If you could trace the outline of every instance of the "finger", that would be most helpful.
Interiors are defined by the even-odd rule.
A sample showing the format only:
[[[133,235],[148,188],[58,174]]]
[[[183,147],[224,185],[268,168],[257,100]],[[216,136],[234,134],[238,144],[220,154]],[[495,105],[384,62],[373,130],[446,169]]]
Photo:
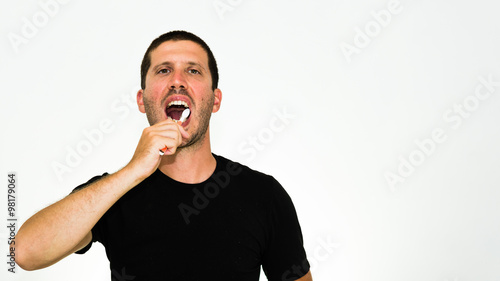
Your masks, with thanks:
[[[166,155],[164,154],[170,155],[175,153],[178,146],[179,147],[182,143],[182,137],[178,129],[176,130],[171,130],[167,132],[161,132],[162,136],[157,137],[157,140],[160,144],[160,148],[158,153],[161,155]]]
[[[162,156],[163,156],[168,149],[168,148],[166,145],[165,147],[159,150],[159,155]]]
[[[159,155],[163,156],[164,155],[171,155],[175,153],[178,146],[177,142],[174,140],[173,140],[169,139],[171,140],[164,142],[166,143],[163,147],[158,150]]]
[[[175,121],[171,119],[167,119],[157,123],[149,127],[153,130],[156,131],[164,130],[170,127],[174,128],[176,123]]]
[[[182,122],[181,121],[177,121],[179,122],[177,123],[179,128],[179,131],[182,137],[187,139],[188,137],[189,139],[190,135],[182,126]]]
[[[177,146],[165,146],[165,147],[159,150],[159,155],[163,156],[164,155],[172,155],[176,153]]]
[[[173,120],[169,118],[158,123],[146,129],[151,138],[151,145],[156,148],[157,153],[161,156],[166,154],[169,155],[176,153],[176,148],[182,144],[183,136],[188,139],[189,135],[182,126],[181,127],[182,122]]]

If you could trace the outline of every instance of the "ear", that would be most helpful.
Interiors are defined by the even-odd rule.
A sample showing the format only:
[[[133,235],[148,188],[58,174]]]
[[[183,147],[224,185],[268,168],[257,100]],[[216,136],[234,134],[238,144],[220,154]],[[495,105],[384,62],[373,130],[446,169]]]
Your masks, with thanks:
[[[214,90],[214,94],[215,98],[214,99],[214,103],[212,111],[212,113],[216,113],[220,108],[222,98],[222,94],[221,90],[217,88],[217,89]]]
[[[145,111],[143,99],[144,90],[142,89],[140,89],[137,93],[137,102],[139,110],[141,113],[145,113]]]

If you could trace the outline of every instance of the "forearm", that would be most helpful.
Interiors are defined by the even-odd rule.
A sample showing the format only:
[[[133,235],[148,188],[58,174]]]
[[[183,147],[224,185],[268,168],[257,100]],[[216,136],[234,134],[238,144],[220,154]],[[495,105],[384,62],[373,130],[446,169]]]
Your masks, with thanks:
[[[121,197],[129,190],[139,183],[143,179],[135,177],[133,173],[126,168],[107,176],[71,194],[59,201],[38,212],[25,222],[19,230],[16,236],[16,260],[21,267],[32,270],[42,268],[52,264],[71,253],[80,241],[90,232],[92,228],[107,210]]]

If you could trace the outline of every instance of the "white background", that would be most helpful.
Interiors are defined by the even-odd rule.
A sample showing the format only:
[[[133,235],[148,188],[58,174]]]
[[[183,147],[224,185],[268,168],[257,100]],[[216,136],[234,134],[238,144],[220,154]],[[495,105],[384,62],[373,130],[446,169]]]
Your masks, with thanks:
[[[7,172],[16,171],[19,179],[17,216],[22,223],[37,211],[67,195],[74,187],[97,174],[116,171],[127,163],[147,122],[133,102],[140,83],[139,68],[143,54],[153,39],[169,30],[182,29],[196,33],[207,42],[216,56],[220,71],[220,87],[223,94],[222,109],[212,117],[211,132],[214,152],[276,177],[288,191],[296,206],[303,231],[305,247],[311,262],[314,280],[397,281],[437,281],[498,280],[500,276],[500,192],[498,188],[500,181],[500,85],[495,81],[487,91],[480,79],[500,81],[500,29],[499,5],[494,1],[409,1],[367,0],[299,1],[229,0],[207,1],[77,1],[57,2],[48,10],[39,5],[50,1],[2,1],[0,24],[1,137],[0,142],[1,212],[6,224]],[[73,255],[47,269],[29,272],[17,268],[17,274],[8,273],[6,262],[1,267],[0,280],[110,280],[109,265],[102,246],[96,243],[86,255]],[[101,122],[110,122],[112,130],[105,133],[78,159],[67,156],[90,143],[84,133],[97,130]],[[0,238],[2,257],[7,254],[7,228],[1,227]],[[386,177],[389,173],[401,177],[391,186]],[[58,175],[53,168],[57,163],[69,169]],[[442,134],[431,145],[434,130]],[[249,142],[253,137],[259,142],[258,149]],[[475,95],[476,89],[484,95],[479,100]],[[279,120],[276,111],[289,117]],[[36,30],[25,27],[34,23]]]

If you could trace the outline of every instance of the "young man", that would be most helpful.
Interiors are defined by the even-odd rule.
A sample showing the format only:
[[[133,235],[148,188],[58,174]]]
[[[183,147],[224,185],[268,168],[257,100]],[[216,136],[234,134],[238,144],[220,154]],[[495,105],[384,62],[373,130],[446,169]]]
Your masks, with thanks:
[[[139,110],[147,115],[150,126],[144,130],[131,161],[119,171],[92,178],[89,182],[78,187],[67,197],[40,211],[24,223],[16,237],[16,261],[24,269],[33,270],[50,266],[73,252],[84,253],[91,247],[92,242],[99,241],[105,246],[113,280],[258,280],[261,264],[269,280],[312,280],[302,241],[302,235],[293,204],[286,192],[274,178],[211,153],[209,130],[210,115],[220,109],[222,96],[218,84],[218,71],[214,56],[204,41],[193,34],[183,31],[172,31],[154,40],[146,52],[141,67],[141,89],[136,96]],[[186,108],[190,113],[183,122],[178,121]]]

